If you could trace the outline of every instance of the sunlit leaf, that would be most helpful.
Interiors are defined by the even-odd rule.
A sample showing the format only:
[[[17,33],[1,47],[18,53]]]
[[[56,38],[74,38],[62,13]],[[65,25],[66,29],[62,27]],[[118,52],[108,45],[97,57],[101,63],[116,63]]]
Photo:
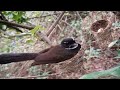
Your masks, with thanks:
[[[41,27],[43,26],[37,25],[35,28],[30,31],[32,34],[33,37],[37,31],[45,30],[45,28]]]
[[[107,46],[110,48],[115,45],[118,41],[119,40],[116,40],[112,42]]]
[[[34,41],[30,39],[31,40],[27,40],[26,43],[33,43]]]

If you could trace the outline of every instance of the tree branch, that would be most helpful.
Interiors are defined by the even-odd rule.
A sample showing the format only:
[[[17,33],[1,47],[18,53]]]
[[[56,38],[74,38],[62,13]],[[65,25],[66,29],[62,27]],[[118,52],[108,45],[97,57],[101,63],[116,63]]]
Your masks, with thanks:
[[[0,12],[1,16],[1,20],[6,21],[8,21],[4,15],[3,14],[1,10]],[[22,32],[22,30],[21,30],[17,27],[9,25],[7,25],[7,26],[17,30],[17,31]]]
[[[34,27],[24,25],[18,24],[15,23],[2,20],[0,20],[0,23],[2,23],[6,25],[14,26],[23,28],[28,29],[30,30],[34,28]]]
[[[40,31],[36,34],[40,37],[43,37],[41,39],[45,41],[51,46],[52,46],[52,44],[50,40],[47,36],[47,35],[43,33]]]
[[[65,11],[62,11],[62,12],[56,21],[52,24],[47,33],[47,36],[49,36],[49,35],[58,23],[62,17],[64,15]]]

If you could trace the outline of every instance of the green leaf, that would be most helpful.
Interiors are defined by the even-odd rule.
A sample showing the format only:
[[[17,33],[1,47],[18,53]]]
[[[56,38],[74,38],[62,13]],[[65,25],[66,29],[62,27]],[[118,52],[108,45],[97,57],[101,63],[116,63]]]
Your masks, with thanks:
[[[13,12],[13,18],[11,18],[19,23],[21,23],[27,21],[27,18],[25,18],[25,12],[21,11],[16,11],[18,12]]]
[[[30,31],[32,34],[33,37],[37,31],[45,30],[45,28],[41,27],[43,26],[37,25],[35,28]]]
[[[33,43],[34,41],[30,39],[31,40],[27,40],[26,43]]]
[[[84,75],[81,77],[79,78],[82,79],[93,79],[97,78],[101,76],[113,75],[119,77],[120,77],[120,66],[118,66],[113,68],[112,68],[108,70],[101,71],[95,72],[88,74]]]

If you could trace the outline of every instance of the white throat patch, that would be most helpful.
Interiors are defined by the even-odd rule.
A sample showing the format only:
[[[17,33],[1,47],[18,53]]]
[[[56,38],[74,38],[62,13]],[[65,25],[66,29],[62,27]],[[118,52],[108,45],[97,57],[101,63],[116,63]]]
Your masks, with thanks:
[[[77,48],[78,46],[78,44],[76,43],[72,45],[74,46],[72,47],[66,48],[64,49],[72,50]]]

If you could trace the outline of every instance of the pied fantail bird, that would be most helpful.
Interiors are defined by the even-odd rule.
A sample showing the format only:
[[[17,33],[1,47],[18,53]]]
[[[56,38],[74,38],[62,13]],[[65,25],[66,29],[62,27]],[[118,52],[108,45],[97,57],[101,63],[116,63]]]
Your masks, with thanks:
[[[5,64],[15,62],[25,61],[30,60],[34,60],[34,61],[31,65],[31,66],[43,64],[57,63],[70,59],[75,56],[78,52],[80,50],[81,46],[80,44],[75,42],[76,41],[71,38],[65,38],[67,39],[63,39],[61,43],[61,44],[54,46],[53,46],[49,48],[45,49],[38,53],[15,53],[1,54],[0,57],[0,64]]]

